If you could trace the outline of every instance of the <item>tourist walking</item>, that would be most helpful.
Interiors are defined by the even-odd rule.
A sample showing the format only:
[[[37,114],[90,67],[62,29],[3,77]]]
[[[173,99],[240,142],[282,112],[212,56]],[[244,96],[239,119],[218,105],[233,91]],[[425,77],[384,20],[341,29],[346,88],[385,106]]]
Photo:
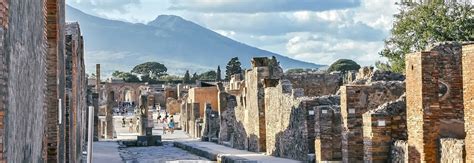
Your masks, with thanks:
[[[122,127],[125,127],[126,123],[125,118],[122,118]]]
[[[133,131],[133,119],[130,119],[129,124],[129,132],[132,133]]]
[[[162,120],[162,122],[163,134],[166,134],[167,127],[168,125],[167,119],[165,116]]]
[[[175,124],[174,119],[171,118],[169,123],[168,126],[171,134],[175,133],[174,132],[174,130]]]

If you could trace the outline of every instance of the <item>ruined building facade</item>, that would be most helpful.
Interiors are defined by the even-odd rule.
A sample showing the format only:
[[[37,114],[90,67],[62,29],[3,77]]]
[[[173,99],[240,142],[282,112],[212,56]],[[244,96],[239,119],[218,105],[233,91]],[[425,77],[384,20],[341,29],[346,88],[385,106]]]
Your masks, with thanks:
[[[80,162],[84,141],[83,128],[85,120],[82,114],[78,114],[76,119],[71,120],[71,124],[77,124],[69,130],[78,130],[78,135],[71,140],[67,140],[71,135],[67,129],[66,122],[66,112],[71,110],[66,107],[67,91],[66,85],[68,69],[66,61],[67,55],[66,41],[65,4],[64,0],[1,0],[0,5],[0,16],[1,20],[0,35],[0,69],[1,73],[0,78],[0,118],[1,122],[0,129],[0,161],[13,162]],[[83,62],[82,39],[74,39],[78,47],[70,54],[77,56],[78,65],[70,69],[75,77],[73,83],[76,87],[76,93],[70,96],[71,106],[76,105],[76,112],[84,112],[86,104],[84,99],[85,95],[85,76]],[[77,150],[68,149],[74,146]]]

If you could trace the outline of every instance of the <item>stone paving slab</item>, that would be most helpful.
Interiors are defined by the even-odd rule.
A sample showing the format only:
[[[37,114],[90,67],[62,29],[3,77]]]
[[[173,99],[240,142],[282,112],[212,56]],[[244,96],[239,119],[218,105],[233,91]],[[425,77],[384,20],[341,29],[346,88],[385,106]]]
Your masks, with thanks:
[[[175,141],[174,146],[181,148],[199,156],[204,157],[210,160],[216,161],[220,161],[230,163],[236,162],[243,163],[243,162],[248,163],[296,163],[300,162],[300,161],[270,156],[258,153],[251,152],[243,150],[240,150],[213,143],[209,142],[205,142],[197,140],[183,140],[179,141]]]
[[[102,141],[98,142],[93,142],[93,149],[92,162],[97,163],[121,163],[123,162],[120,156],[118,148],[119,146],[117,142],[109,142]]]

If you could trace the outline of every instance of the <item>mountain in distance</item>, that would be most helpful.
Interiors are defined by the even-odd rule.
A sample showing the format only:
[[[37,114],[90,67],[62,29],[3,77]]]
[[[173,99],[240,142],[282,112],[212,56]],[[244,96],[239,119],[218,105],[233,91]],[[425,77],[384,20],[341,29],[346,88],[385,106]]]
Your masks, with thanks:
[[[175,74],[182,75],[187,70],[194,72],[203,72],[209,70],[215,70],[219,64],[225,71],[225,67],[230,58],[238,56],[244,68],[249,68],[251,57],[265,56],[269,57],[274,56],[277,58],[283,68],[287,69],[292,68],[318,68],[323,66],[315,64],[296,60],[277,54],[246,45],[221,35],[192,22],[185,20],[179,16],[167,15],[160,15],[153,21],[146,24],[136,23],[131,23],[101,18],[87,14],[70,6],[67,6],[66,13],[66,21],[71,22],[76,21],[80,24],[84,40],[86,64],[89,73],[95,71],[95,64],[100,62],[102,74],[109,75],[115,70],[126,71],[130,71],[135,65],[150,61],[156,61],[162,63],[168,67],[169,74]]]

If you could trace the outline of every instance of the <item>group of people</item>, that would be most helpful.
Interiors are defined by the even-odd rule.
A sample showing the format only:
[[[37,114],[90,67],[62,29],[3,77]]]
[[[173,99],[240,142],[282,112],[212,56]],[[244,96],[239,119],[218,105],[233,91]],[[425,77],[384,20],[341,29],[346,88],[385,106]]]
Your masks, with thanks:
[[[158,123],[161,123],[163,130],[163,134],[166,134],[168,130],[172,135],[174,132],[175,126],[175,122],[173,116],[174,115],[168,116],[168,114],[167,114],[163,117],[162,118],[160,114],[157,119]]]
[[[140,131],[139,130],[139,126],[140,120],[138,117],[135,125],[134,123],[132,117],[129,122],[129,132],[134,132],[133,130],[134,128],[132,127],[136,126],[136,132]],[[126,118],[124,118],[126,117],[122,118],[122,127],[125,127],[126,125]]]

